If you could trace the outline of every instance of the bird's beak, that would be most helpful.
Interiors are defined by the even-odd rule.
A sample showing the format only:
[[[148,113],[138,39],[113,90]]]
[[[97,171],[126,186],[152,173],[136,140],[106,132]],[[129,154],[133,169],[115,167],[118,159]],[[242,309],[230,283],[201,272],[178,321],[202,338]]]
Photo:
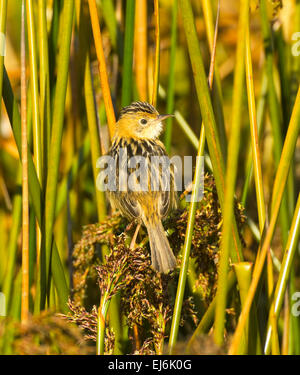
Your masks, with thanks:
[[[157,120],[159,121],[163,121],[168,118],[170,117],[174,117],[174,115],[172,114],[166,114],[162,115],[158,115]]]

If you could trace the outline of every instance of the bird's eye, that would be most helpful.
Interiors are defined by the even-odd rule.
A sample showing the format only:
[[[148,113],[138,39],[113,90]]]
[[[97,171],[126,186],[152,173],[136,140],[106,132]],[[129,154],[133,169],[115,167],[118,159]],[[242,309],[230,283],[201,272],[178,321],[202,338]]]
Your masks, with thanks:
[[[148,121],[146,119],[142,118],[143,119],[139,119],[141,120],[139,121],[141,125],[146,125]]]

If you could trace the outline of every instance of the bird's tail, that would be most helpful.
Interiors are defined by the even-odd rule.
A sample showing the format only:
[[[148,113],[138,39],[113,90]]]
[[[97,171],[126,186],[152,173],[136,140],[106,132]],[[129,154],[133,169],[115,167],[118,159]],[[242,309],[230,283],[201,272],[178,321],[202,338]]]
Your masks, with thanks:
[[[151,256],[152,264],[153,268],[159,272],[166,273],[170,270],[174,269],[176,266],[176,259],[171,249],[162,224],[160,220],[153,222],[145,222],[147,229],[148,233],[151,252]]]

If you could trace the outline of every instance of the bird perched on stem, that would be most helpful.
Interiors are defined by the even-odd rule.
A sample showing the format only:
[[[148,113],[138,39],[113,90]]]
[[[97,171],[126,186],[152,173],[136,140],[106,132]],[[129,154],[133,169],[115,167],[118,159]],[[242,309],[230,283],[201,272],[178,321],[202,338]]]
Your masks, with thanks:
[[[109,199],[113,208],[120,210],[122,214],[130,220],[136,220],[146,226],[149,238],[151,253],[152,266],[159,272],[166,273],[176,267],[176,259],[171,249],[163,227],[162,221],[171,209],[176,207],[174,171],[170,164],[163,144],[158,139],[162,129],[162,121],[172,115],[159,115],[158,111],[151,105],[145,102],[135,102],[121,110],[119,119],[116,126],[113,142],[108,154],[112,157],[119,172],[116,173],[116,191],[108,191]]]

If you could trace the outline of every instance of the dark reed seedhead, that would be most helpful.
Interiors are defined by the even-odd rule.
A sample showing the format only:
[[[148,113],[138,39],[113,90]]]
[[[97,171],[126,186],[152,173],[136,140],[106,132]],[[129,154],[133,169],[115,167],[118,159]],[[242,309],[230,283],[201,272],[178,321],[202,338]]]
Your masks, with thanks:
[[[96,340],[97,310],[95,306],[91,308],[87,302],[90,298],[88,285],[94,285],[93,294],[96,289],[97,305],[101,294],[108,290],[108,299],[119,291],[121,298],[121,310],[126,318],[132,343],[132,353],[147,354],[161,353],[164,339],[168,336],[175,298],[178,274],[174,271],[168,274],[160,274],[152,268],[148,245],[137,246],[133,251],[129,247],[129,240],[135,228],[133,224],[126,227],[126,221],[119,216],[112,216],[102,223],[86,226],[82,237],[75,247],[74,252],[74,274],[76,278],[74,298],[70,305],[72,315],[69,319],[85,329],[85,338]],[[196,211],[194,230],[191,251],[191,257],[195,259],[197,279],[195,287],[201,294],[204,304],[209,304],[215,294],[217,277],[217,266],[219,259],[219,252],[222,218],[213,176],[205,175],[204,196]],[[188,208],[183,210],[177,210],[166,220],[165,225],[168,230],[170,243],[174,253],[178,253],[184,242],[188,215]],[[182,318],[181,324],[187,332],[191,332],[191,324],[196,327],[199,317],[196,312],[191,296],[183,302]],[[236,204],[235,214],[240,229],[245,219],[240,206]],[[111,250],[104,263],[101,260],[101,245],[107,245]],[[107,352],[113,349],[113,332],[107,331]],[[137,348],[134,330],[138,335],[140,344]]]
[[[85,305],[92,305],[98,301],[99,301],[99,292],[96,283],[97,277],[96,266],[102,263],[102,255],[101,246],[107,246],[111,248],[115,245],[116,237],[124,231],[126,227],[126,220],[119,215],[115,215],[108,218],[100,224],[93,224],[85,226],[81,240],[75,245],[73,253],[73,285],[72,297],[75,302]],[[91,298],[94,294],[96,298]]]
[[[195,214],[195,221],[191,249],[191,257],[195,260],[197,276],[195,288],[200,292],[205,303],[209,304],[215,294],[217,282],[217,268],[219,260],[219,250],[221,239],[222,215],[218,199],[216,187],[214,179],[212,175],[206,174],[204,178],[204,194],[203,198],[199,203],[198,207]],[[170,244],[175,253],[179,250],[183,243],[186,235],[186,231],[188,216],[188,209],[174,211],[165,223],[167,228],[170,228],[171,235],[169,237]],[[241,234],[242,229],[245,219],[241,205],[238,203],[235,204],[235,214],[241,239],[243,241]]]
[[[70,311],[69,315],[64,315],[64,318],[80,327],[83,333],[84,340],[91,341],[96,341],[97,337],[97,307],[94,305],[90,312],[83,307],[69,300],[68,304]],[[105,354],[113,354],[114,343],[115,341],[114,333],[107,327],[106,329],[104,345],[105,345]]]

